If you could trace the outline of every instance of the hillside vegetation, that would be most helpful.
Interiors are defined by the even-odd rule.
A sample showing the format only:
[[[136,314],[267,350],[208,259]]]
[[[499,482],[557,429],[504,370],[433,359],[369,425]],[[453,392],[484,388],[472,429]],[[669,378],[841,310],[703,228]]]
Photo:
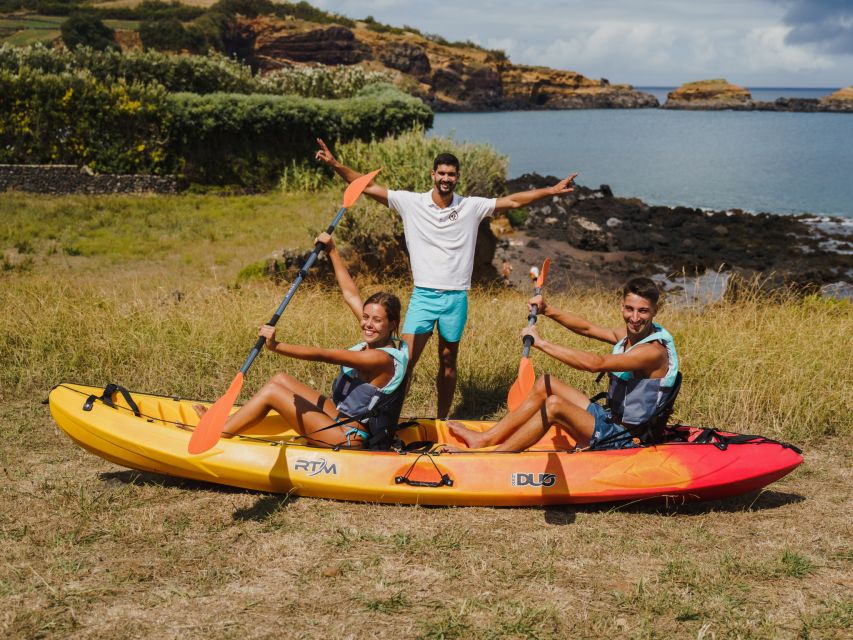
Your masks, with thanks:
[[[262,81],[253,77],[248,67],[220,56],[170,56],[155,52],[124,55],[115,51],[100,52],[85,48],[59,53],[40,46],[18,49],[5,45],[0,48],[0,163],[47,163],[86,164],[96,171],[107,173],[178,173],[190,182],[205,184],[235,184],[255,189],[276,185],[286,164],[312,152],[317,135],[332,141],[367,140],[431,125],[432,113],[422,102],[390,86],[382,74],[336,70],[275,73]]]

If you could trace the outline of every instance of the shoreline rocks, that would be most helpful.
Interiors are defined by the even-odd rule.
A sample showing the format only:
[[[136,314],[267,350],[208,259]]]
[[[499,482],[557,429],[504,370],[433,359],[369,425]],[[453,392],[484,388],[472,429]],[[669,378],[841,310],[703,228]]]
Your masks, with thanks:
[[[655,274],[696,276],[716,271],[746,278],[761,277],[768,290],[786,284],[813,291],[839,283],[852,284],[853,224],[842,218],[820,218],[808,215],[792,216],[764,213],[752,214],[741,210],[709,211],[693,208],[650,205],[638,199],[615,197],[605,184],[596,189],[578,186],[573,194],[529,206],[526,224],[513,232],[501,236],[494,264],[506,257],[515,265],[514,274],[525,274],[529,266],[549,255],[557,268],[553,270],[549,287],[596,286],[616,287],[630,276]],[[527,174],[506,183],[510,192],[553,185],[558,178]]]
[[[793,98],[781,97],[773,101],[754,101],[749,91],[743,87],[732,84],[723,79],[715,79],[687,83],[668,94],[666,102],[660,108],[674,110],[723,110],[801,112],[853,112],[853,86],[837,91],[830,95],[819,98]]]

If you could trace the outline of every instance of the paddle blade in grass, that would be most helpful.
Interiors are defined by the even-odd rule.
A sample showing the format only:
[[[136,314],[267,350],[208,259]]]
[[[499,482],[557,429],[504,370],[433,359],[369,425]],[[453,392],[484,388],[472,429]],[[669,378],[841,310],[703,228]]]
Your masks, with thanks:
[[[193,455],[205,452],[213,447],[221,436],[224,427],[243,385],[244,377],[243,372],[238,372],[227,391],[201,418],[189,441],[188,452]]]
[[[520,361],[518,374],[517,378],[511,387],[508,393],[507,403],[510,411],[514,411],[519,407],[530,392],[535,383],[535,374],[532,362],[529,357],[523,357]]]

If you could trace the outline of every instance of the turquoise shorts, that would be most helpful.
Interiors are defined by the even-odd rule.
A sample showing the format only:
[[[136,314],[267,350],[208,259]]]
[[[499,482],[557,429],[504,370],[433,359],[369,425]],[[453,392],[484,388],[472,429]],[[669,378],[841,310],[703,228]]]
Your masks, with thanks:
[[[468,313],[468,296],[466,290],[443,290],[415,287],[412,294],[406,314],[402,330],[402,334],[417,334],[432,333],[437,323],[440,336],[447,342],[457,342],[461,340]]]
[[[585,410],[594,417],[595,423],[593,436],[588,446],[593,449],[620,449],[637,447],[630,434],[625,427],[613,421],[610,411],[598,404],[591,402]]]

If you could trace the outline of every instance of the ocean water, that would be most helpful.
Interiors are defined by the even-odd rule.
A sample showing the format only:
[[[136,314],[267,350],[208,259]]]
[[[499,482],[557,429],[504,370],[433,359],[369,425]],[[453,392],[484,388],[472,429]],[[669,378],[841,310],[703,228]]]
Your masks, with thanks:
[[[430,135],[451,136],[457,140],[489,144],[508,157],[510,178],[529,172],[562,177],[578,171],[578,183],[592,188],[607,183],[617,196],[638,197],[651,204],[786,214],[807,213],[853,217],[853,114],[713,111],[673,111],[658,109],[617,110],[520,111],[485,113],[437,113]],[[820,97],[830,90],[767,89],[768,95],[755,98],[772,100],[781,95],[792,97]]]

